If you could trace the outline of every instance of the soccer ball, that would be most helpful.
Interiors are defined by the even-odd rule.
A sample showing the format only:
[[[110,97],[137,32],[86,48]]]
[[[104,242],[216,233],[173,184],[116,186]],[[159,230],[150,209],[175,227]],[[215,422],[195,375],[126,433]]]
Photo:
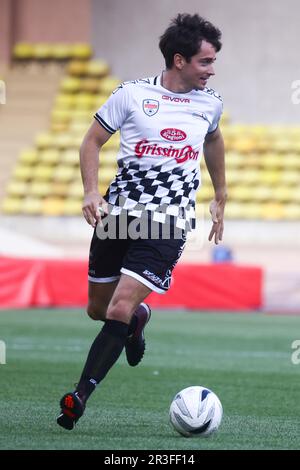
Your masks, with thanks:
[[[172,402],[170,408],[170,421],[176,431],[186,437],[206,437],[218,430],[222,419],[223,411],[221,403],[216,394],[207,388],[200,386],[191,386],[177,393]]]

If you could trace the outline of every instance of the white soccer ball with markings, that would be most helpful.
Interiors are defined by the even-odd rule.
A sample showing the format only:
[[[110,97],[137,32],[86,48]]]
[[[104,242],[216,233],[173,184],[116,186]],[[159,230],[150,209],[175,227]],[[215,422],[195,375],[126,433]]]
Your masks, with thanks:
[[[177,393],[172,402],[170,408],[170,421],[176,431],[186,437],[207,437],[216,431],[219,427],[221,423],[223,412],[222,406],[220,401],[216,394],[207,388],[200,386],[191,386]]]

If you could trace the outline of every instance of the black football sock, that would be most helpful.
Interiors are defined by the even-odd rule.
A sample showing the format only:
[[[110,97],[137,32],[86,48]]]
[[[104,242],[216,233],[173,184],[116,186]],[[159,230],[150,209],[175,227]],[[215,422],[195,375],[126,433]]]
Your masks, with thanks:
[[[106,320],[106,321],[102,329],[94,341],[91,347],[79,382],[76,388],[76,390],[84,402],[86,401],[99,383],[103,380],[107,373],[117,360],[122,352],[128,333],[128,325],[122,322],[115,320]]]

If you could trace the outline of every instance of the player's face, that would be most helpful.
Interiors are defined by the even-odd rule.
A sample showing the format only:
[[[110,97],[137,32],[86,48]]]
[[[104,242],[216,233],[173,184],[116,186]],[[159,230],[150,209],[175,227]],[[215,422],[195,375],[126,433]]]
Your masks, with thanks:
[[[207,83],[208,79],[215,74],[213,64],[216,59],[216,53],[215,49],[213,45],[203,40],[201,46],[200,51],[195,55],[191,59],[189,63],[184,60],[184,64],[181,71],[183,81],[184,81],[187,88],[194,89],[199,89],[201,90],[205,88]]]

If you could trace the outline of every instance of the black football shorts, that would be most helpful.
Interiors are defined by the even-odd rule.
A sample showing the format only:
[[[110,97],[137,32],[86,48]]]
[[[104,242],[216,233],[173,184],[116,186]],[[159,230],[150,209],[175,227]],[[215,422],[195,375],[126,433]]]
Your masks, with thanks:
[[[98,224],[93,235],[90,248],[88,280],[95,283],[106,283],[118,280],[122,272],[134,278],[157,293],[165,293],[170,287],[172,271],[183,251],[187,236],[183,230],[175,229],[173,223],[165,230],[166,225],[160,223],[145,230],[139,232],[139,219],[132,217],[128,217],[125,229],[134,223],[134,230],[124,230],[124,223],[121,225],[119,216],[110,215],[103,219],[104,223],[111,220],[110,229],[108,229],[109,223],[102,227]],[[116,230],[110,230],[115,224]]]

